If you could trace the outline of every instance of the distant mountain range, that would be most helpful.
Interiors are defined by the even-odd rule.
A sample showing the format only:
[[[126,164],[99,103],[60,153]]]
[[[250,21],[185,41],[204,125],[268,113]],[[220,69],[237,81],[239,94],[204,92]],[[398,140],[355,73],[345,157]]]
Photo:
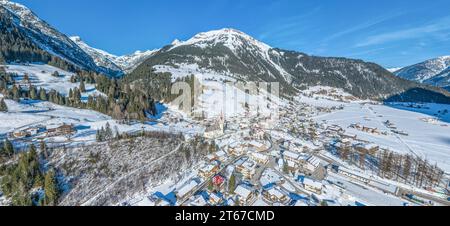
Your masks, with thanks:
[[[126,77],[138,79],[159,68],[165,68],[166,72],[177,71],[185,67],[186,74],[196,68],[197,73],[205,70],[243,81],[253,81],[280,82],[284,93],[291,94],[308,87],[320,85],[341,88],[351,94],[364,99],[384,100],[416,88],[416,92],[422,89],[432,90],[433,92],[427,92],[427,96],[435,92],[449,94],[442,90],[413,82],[397,77],[377,64],[351,59],[332,57],[317,57],[298,52],[273,48],[240,31],[232,29],[222,29],[198,34],[186,41],[176,41],[158,51],[151,56]]]
[[[365,62],[361,60],[333,57],[322,57],[312,56],[299,52],[274,48],[240,31],[233,29],[224,29],[200,33],[186,41],[176,41],[160,49],[136,53],[125,56],[116,56],[89,46],[79,37],[70,38],[53,28],[24,6],[4,0],[0,0],[0,45],[0,59],[9,62],[38,62],[47,63],[67,69],[76,68],[92,71],[109,75],[113,77],[125,77],[127,81],[131,81],[153,76],[155,71],[159,68],[165,68],[166,72],[172,73],[176,70],[186,69],[184,76],[207,71],[220,76],[240,81],[256,81],[279,82],[284,95],[295,95],[300,90],[319,85],[340,88],[357,97],[364,99],[384,100],[400,95],[402,101],[415,101],[416,95],[401,96],[411,90],[415,93],[427,90],[419,101],[429,101],[450,102],[450,94],[442,89],[426,85],[440,82],[440,76],[435,77],[433,81],[422,84],[406,80],[407,76],[402,76],[405,69],[396,72],[399,78],[375,63]],[[419,78],[427,77],[426,81],[433,78],[424,75]],[[439,75],[449,74],[444,70]]]
[[[444,56],[432,59],[413,65],[396,70],[394,72],[396,75],[402,78],[417,82],[431,85],[446,88],[450,90],[450,56]]]
[[[78,37],[69,37],[57,30],[34,14],[31,10],[20,4],[4,0],[0,0],[0,17],[1,25],[0,30],[1,38],[1,56],[7,61],[12,62],[16,61],[21,62],[41,62],[46,63],[56,59],[58,64],[70,65],[80,69],[88,70],[109,75],[115,77],[124,75],[124,73],[133,69],[147,57],[151,55],[154,51],[137,52],[133,54],[119,57],[91,47],[86,44]]]
[[[82,49],[92,57],[97,65],[103,67],[108,68],[114,71],[130,72],[146,59],[155,53],[158,50],[150,50],[142,52],[143,51],[137,51],[132,54],[122,56],[118,56],[114,55],[102,50],[94,48],[85,43],[79,36],[74,36],[69,38],[73,41]]]

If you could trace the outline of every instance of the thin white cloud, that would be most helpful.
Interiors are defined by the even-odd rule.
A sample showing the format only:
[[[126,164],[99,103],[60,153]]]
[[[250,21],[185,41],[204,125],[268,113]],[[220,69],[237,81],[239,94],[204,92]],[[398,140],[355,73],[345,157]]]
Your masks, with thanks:
[[[370,36],[363,41],[356,44],[355,47],[362,47],[381,44],[394,41],[405,40],[430,36],[439,37],[448,32],[450,32],[450,17],[445,17],[441,19],[429,24],[407,29],[379,34]]]
[[[387,21],[397,17],[406,14],[403,12],[396,12],[396,13],[383,16],[376,18],[373,19],[346,29],[338,32],[332,35],[325,38],[323,42],[328,42],[334,39],[363,30],[367,29]]]
[[[266,38],[274,39],[293,38],[291,37],[301,33],[302,29],[305,29],[305,21],[312,16],[316,15],[322,8],[319,6],[308,12],[292,17],[284,19],[278,20],[268,25],[263,33],[258,36],[258,39],[263,40],[268,39]]]

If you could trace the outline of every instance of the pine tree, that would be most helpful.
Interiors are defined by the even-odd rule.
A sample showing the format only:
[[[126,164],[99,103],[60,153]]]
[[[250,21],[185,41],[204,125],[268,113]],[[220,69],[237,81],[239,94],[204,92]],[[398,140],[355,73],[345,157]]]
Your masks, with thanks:
[[[110,125],[108,121],[106,124],[106,126],[104,136],[106,140],[110,140],[113,136],[113,133]]]
[[[6,139],[4,143],[4,145],[3,149],[6,155],[10,157],[13,155],[15,151],[13,146],[11,142],[7,139]]]
[[[39,99],[38,98],[37,91],[35,87],[33,86],[31,86],[29,91],[29,95],[30,99],[35,100]]]
[[[13,86],[12,91],[12,98],[13,100],[18,102],[19,100],[20,102],[20,97],[21,97],[20,93],[20,89],[18,88],[16,87],[18,86]]]
[[[47,95],[45,89],[41,88],[40,87],[39,94],[39,99],[43,101],[47,101]]]
[[[283,173],[288,174],[289,174],[289,170],[287,161],[284,161],[283,166]]]
[[[234,191],[236,187],[236,178],[234,174],[235,173],[233,173],[230,178],[229,180],[228,187],[228,192],[230,193],[234,193]]]
[[[44,183],[44,195],[45,193],[44,200],[44,205],[49,206],[55,206],[57,203],[58,195],[58,191],[56,182],[55,178],[55,174],[53,170],[49,170],[46,174],[45,176]]]
[[[6,112],[8,111],[8,107],[3,98],[0,100],[0,112]]]
[[[42,154],[44,158],[44,159],[48,159],[49,156],[46,143],[44,142],[46,141],[41,141],[40,144],[40,149]]]
[[[82,93],[86,92],[85,84],[83,80],[84,79],[81,79],[80,86],[80,88],[79,88],[81,92],[84,92]]]

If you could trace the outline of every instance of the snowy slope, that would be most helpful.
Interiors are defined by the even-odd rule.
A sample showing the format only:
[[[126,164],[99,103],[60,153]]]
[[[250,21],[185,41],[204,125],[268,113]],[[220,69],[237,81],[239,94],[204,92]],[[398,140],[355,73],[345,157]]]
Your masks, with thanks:
[[[447,172],[450,171],[450,113],[443,113],[445,110],[450,111],[450,105],[436,104],[426,104],[419,108],[412,108],[405,104],[400,103],[388,105],[381,105],[361,104],[357,102],[349,103],[335,102],[321,99],[317,100],[312,98],[303,97],[298,101],[316,106],[337,106],[344,105],[344,109],[314,117],[313,119],[318,122],[326,121],[328,125],[338,125],[345,129],[347,133],[357,135],[357,138],[363,140],[371,142],[396,152],[419,156],[439,165],[443,169]],[[388,135],[377,135],[364,132],[348,127],[354,123],[358,123],[367,127],[377,128],[381,131],[388,131]],[[403,136],[394,134],[382,123],[387,120],[394,123],[398,129],[407,132],[409,136]]]
[[[85,43],[79,36],[72,36],[71,39],[73,41],[82,49],[92,57],[95,61],[98,66],[104,67],[114,71],[117,71],[119,76],[124,72],[130,72],[141,63],[158,51],[159,50],[137,51],[132,54],[121,56],[117,56],[100,49],[94,48]]]
[[[399,67],[396,67],[398,68],[387,68],[388,71],[392,73],[394,73],[400,70],[401,69],[403,68]]]
[[[14,65],[6,65],[5,69],[8,73],[12,73],[18,75],[16,79],[16,83],[20,84],[22,81],[25,74],[29,76],[32,85],[36,87],[41,87],[47,90],[54,90],[64,95],[68,95],[70,89],[79,88],[80,84],[79,82],[75,83],[70,83],[70,78],[76,74],[48,65],[35,64],[31,64],[21,65],[16,64]],[[89,95],[104,95],[95,89],[95,84],[85,84],[86,89],[87,93],[82,93],[82,98],[86,100]],[[51,75],[56,71],[60,74],[60,77],[55,77]]]
[[[40,48],[45,51],[54,56],[57,56],[77,66],[85,69],[103,72],[104,68],[97,67],[92,58],[74,43],[70,38],[58,31],[34,14],[31,10],[20,4],[4,0],[0,0],[0,10],[7,10],[2,12],[3,16],[12,19],[12,23],[7,26],[12,26]]]
[[[449,75],[450,69],[450,56],[443,56],[437,58],[428,60],[414,65],[403,68],[394,73],[398,76],[410,80],[442,87],[450,84],[450,73]]]
[[[117,75],[122,75],[122,68],[115,64],[114,59],[117,58],[117,57],[102,50],[91,47],[84,42],[79,36],[73,36],[69,38],[74,42],[82,49],[93,58],[97,66],[103,67],[117,72]]]
[[[284,100],[262,91],[259,93],[246,94],[243,90],[238,88],[235,84],[228,84],[223,82],[225,81],[236,82],[233,78],[226,74],[217,72],[210,70],[201,69],[198,65],[192,65],[182,64],[176,68],[164,65],[158,65],[154,67],[156,71],[162,73],[167,72],[172,74],[172,79],[174,80],[190,75],[194,75],[199,81],[201,83],[203,92],[197,99],[198,105],[195,106],[194,111],[198,113],[204,112],[207,118],[214,118],[223,114],[226,117],[232,117],[240,115],[254,116],[258,113],[264,116],[271,116],[279,106],[286,104]],[[246,101],[248,104],[248,109],[245,108]],[[270,100],[266,100],[268,96],[270,96]]]
[[[335,57],[317,57],[298,52],[273,48],[266,44],[257,40],[249,35],[235,29],[225,28],[225,29],[202,32],[185,41],[176,40],[169,45],[156,52],[146,60],[131,73],[127,76],[130,81],[141,78],[157,68],[167,67],[180,68],[198,66],[199,69],[208,71],[240,81],[271,82],[279,82],[283,94],[291,95],[310,86],[327,86],[341,89],[359,98],[384,99],[419,86],[418,84],[399,78],[378,65],[360,60]]]
[[[130,72],[133,70],[147,59],[153,55],[158,51],[159,51],[157,48],[156,50],[138,51],[135,52],[131,54],[117,57],[113,61],[118,65],[126,72]]]

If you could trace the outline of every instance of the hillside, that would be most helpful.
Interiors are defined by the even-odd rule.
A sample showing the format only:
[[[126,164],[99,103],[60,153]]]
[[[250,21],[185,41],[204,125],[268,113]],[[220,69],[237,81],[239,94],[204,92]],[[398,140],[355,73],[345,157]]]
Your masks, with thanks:
[[[307,54],[273,48],[240,31],[232,29],[223,29],[198,34],[184,42],[175,42],[163,48],[154,54],[127,76],[129,80],[140,78],[152,71],[165,72],[171,72],[183,69],[194,74],[201,74],[205,71],[210,71],[223,76],[240,81],[256,81],[279,82],[283,94],[292,95],[303,89],[313,86],[321,85],[340,88],[353,95],[363,99],[383,100],[413,88],[420,87],[427,89],[431,88],[396,77],[388,71],[376,64],[357,60],[342,58],[309,56]],[[435,89],[438,93],[444,91]]]

